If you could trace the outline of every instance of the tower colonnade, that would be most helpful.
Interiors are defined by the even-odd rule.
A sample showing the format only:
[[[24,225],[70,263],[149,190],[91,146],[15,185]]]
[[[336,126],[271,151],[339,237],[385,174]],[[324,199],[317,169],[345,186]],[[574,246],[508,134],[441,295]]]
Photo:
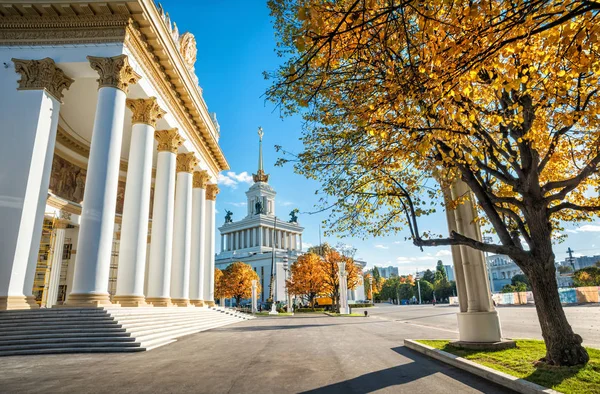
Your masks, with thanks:
[[[94,307],[118,304],[125,306],[191,306],[214,305],[214,263],[215,201],[218,189],[207,169],[201,168],[198,154],[184,145],[184,138],[177,128],[157,129],[157,122],[170,114],[160,106],[156,97],[140,97],[138,90],[135,98],[129,97],[131,87],[143,78],[135,69],[126,53],[115,56],[87,56],[90,68],[97,73],[97,98],[79,223],[80,227],[71,289],[64,306],[79,307]],[[51,58],[35,59],[13,59],[14,73],[3,72],[0,81],[5,87],[18,78],[16,91],[0,100],[0,111],[3,115],[28,113],[28,116],[2,116],[7,119],[5,138],[19,142],[0,147],[0,161],[5,169],[0,186],[0,194],[5,201],[0,206],[0,213],[4,219],[0,241],[0,310],[37,308],[32,292],[54,153],[56,137],[64,91],[79,80],[70,78]],[[131,134],[126,171],[126,179],[120,227],[119,256],[116,292],[111,300],[108,287],[113,249],[122,147],[124,131]],[[46,305],[52,306],[56,301],[61,258],[56,257],[52,270]],[[55,256],[61,256],[66,224],[61,221],[54,240]],[[126,107],[131,111],[131,130],[125,130]],[[153,160],[156,156],[156,168],[153,183]]]

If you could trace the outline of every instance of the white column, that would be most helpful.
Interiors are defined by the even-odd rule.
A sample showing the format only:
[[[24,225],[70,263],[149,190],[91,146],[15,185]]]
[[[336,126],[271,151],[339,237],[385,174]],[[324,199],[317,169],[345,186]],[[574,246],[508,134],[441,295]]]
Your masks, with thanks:
[[[466,246],[452,247],[452,250],[461,312],[457,313],[460,340],[467,342],[496,342],[501,340],[502,334],[498,314],[493,305],[490,294],[484,257],[482,252]],[[448,215],[449,224],[449,230],[454,230],[472,239],[481,240],[481,235],[479,227],[475,220],[476,216],[474,197],[465,183],[457,179],[452,185],[450,191],[446,191],[447,197],[456,200],[461,196],[470,195],[470,200],[460,205]]]
[[[168,306],[172,305],[170,297],[171,270],[173,243],[173,227],[176,157],[178,148],[184,141],[175,129],[162,130],[156,131],[155,136],[158,141],[158,148],[157,167],[155,181],[152,228],[149,265],[147,302],[151,302],[155,306]]]
[[[69,295],[66,304],[72,306],[94,306],[111,304],[107,290],[110,269],[119,172],[126,96],[128,85],[136,82],[140,78],[128,64],[128,59],[125,54],[110,58],[88,57],[91,66],[100,74],[98,96],[82,207],[81,221],[74,276],[73,292]]]
[[[192,208],[192,198],[193,172],[198,163],[198,161],[193,152],[177,154],[177,174],[175,200],[174,223],[173,252],[171,283],[171,296],[172,302],[178,306],[187,306],[191,305],[189,301],[189,287],[191,252]]]
[[[45,306],[49,308],[56,305],[57,301],[62,263],[63,252],[66,228],[68,224],[68,222],[64,220],[60,219],[55,222],[54,229],[54,236],[52,248],[52,259],[50,269],[50,279],[48,285],[48,292]]]
[[[144,288],[148,232],[148,223],[152,174],[153,147],[156,122],[166,113],[158,106],[155,96],[147,99],[128,99],[126,103],[128,108],[132,111],[132,130],[121,229],[121,238],[119,244],[119,258],[116,293],[114,297],[114,302],[126,306],[145,306]]]
[[[303,248],[302,241],[302,234],[299,234],[299,249],[301,252]]]
[[[262,248],[264,246],[263,241],[263,232],[262,227],[257,227],[257,240],[258,246]]]
[[[3,142],[0,146],[0,168],[2,168],[0,179],[0,215],[2,222],[0,233],[0,310],[37,308],[32,290],[42,230],[59,114],[63,90],[69,87],[73,81],[62,72],[49,57],[41,60],[28,60],[12,59],[16,73],[8,69],[0,74],[0,84],[3,88],[0,98],[0,113],[2,120],[1,133]]]
[[[215,200],[219,190],[216,184],[208,184],[206,190],[206,217],[205,226],[206,232],[205,253],[205,266],[204,289],[204,299],[205,303],[212,307],[214,304],[214,282],[215,260],[214,248],[215,236]]]
[[[206,230],[205,222],[206,220],[206,194],[205,190],[209,177],[206,171],[195,171],[193,177],[192,216],[192,233],[190,271],[190,302],[196,306],[204,306],[204,293],[205,257]],[[225,235],[221,236],[221,251],[223,251],[225,246]]]
[[[223,233],[221,236],[221,246],[220,250],[222,253],[225,249],[225,236]]]
[[[256,280],[252,280],[252,299],[251,297],[252,305],[252,312],[253,314],[258,312],[257,307],[257,285],[258,281]]]

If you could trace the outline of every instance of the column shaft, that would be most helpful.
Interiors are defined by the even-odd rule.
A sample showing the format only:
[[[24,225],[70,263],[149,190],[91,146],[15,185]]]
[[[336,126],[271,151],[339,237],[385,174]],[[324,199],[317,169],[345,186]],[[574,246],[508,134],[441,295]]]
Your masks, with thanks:
[[[118,182],[126,94],[122,90],[111,87],[101,87],[98,92],[98,99],[87,172],[81,218],[80,232],[76,258],[73,289],[67,300],[67,304],[76,306],[91,305],[110,305],[109,295],[107,290],[109,275]]]
[[[45,307],[49,308],[56,305],[57,301],[60,277],[62,266],[62,261],[66,227],[66,223],[59,222],[58,225],[54,230],[54,238],[52,248],[52,257],[50,271],[50,279],[48,285],[48,292]]]
[[[205,184],[207,180],[207,173],[204,171],[194,173],[194,184],[192,200],[192,241],[190,279],[190,297],[191,303],[197,306],[204,306],[204,293],[205,259],[205,243],[206,233],[205,229],[206,213],[206,203]],[[222,251],[224,247],[225,235],[222,235]]]
[[[154,126],[141,123],[133,125],[131,141],[121,229],[121,238],[119,246],[119,259],[117,279],[117,288],[114,301],[126,306],[141,306],[146,305],[144,297],[144,285],[146,258],[152,170],[152,160],[154,133]]]
[[[146,301],[151,302],[155,306],[171,306],[170,294],[171,270],[173,243],[173,225],[175,182],[176,155],[169,151],[160,151],[158,154],[154,196],[153,215],[148,280],[148,290]]]
[[[206,191],[206,214],[205,229],[206,233],[205,262],[204,293],[204,301],[210,306],[214,306],[214,281],[215,259],[214,249],[215,237],[215,201],[218,191],[218,187],[213,184],[208,184]]]

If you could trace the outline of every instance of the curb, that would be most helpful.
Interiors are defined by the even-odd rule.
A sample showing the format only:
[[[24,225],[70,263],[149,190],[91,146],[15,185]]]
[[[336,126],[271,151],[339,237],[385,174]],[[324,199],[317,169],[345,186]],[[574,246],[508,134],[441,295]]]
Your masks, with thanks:
[[[413,340],[404,339],[404,346],[415,351],[455,367],[461,369],[497,384],[523,394],[560,394],[560,392],[542,386],[487,367],[455,355],[417,342]]]

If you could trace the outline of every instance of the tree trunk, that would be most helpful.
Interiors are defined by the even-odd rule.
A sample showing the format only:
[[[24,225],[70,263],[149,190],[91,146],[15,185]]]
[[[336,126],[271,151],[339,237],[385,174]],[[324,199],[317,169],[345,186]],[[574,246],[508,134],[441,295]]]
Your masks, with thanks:
[[[540,325],[547,350],[546,357],[541,360],[551,365],[570,366],[588,363],[589,356],[582,344],[582,339],[580,335],[574,333],[566,318],[560,299],[555,274],[554,261],[531,261],[522,267],[530,281]]]

